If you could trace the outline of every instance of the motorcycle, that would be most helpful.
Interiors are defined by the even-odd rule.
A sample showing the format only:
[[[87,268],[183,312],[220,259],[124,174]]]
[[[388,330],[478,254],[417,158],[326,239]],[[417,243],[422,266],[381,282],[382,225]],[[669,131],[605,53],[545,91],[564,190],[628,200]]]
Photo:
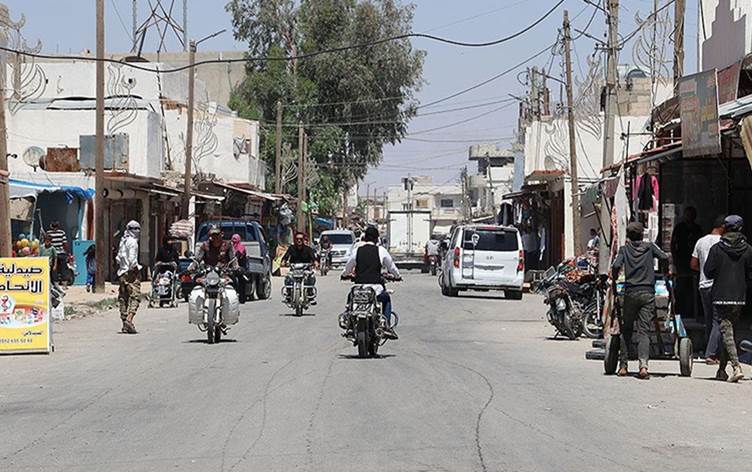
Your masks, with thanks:
[[[221,268],[206,266],[199,269],[196,281],[197,285],[190,294],[189,307],[189,323],[197,325],[198,329],[207,334],[207,340],[209,344],[219,343],[222,335],[226,335],[230,325],[238,324],[240,311],[238,295],[232,286],[229,279],[230,270],[226,268]]]
[[[544,301],[549,307],[547,314],[548,322],[555,327],[556,331],[555,338],[560,334],[567,337],[572,340],[577,339],[582,333],[582,313],[579,308],[573,301],[568,288],[562,280],[548,290]]]
[[[285,285],[282,289],[282,297],[286,305],[295,310],[295,316],[300,317],[306,309],[308,309],[312,301],[316,295],[316,288],[314,287],[305,285],[305,281],[313,274],[310,264],[291,264],[288,277],[292,279],[293,285]]]
[[[427,257],[429,258],[429,260],[430,272],[432,276],[436,276],[439,264],[439,259],[437,255],[431,255]]]
[[[320,272],[321,276],[326,276],[331,267],[331,249],[321,249],[319,259],[319,264]]]
[[[387,326],[387,321],[383,314],[382,304],[378,301],[376,290],[370,285],[355,284],[351,289],[348,298],[347,309],[339,318],[339,327],[345,331],[342,336],[352,342],[353,346],[357,346],[359,358],[377,357],[379,347],[385,344],[387,340],[384,336],[385,329],[389,328],[393,329],[399,324],[399,318],[396,312],[392,312],[391,321],[391,326]],[[399,281],[400,279],[385,276],[384,281]],[[352,280],[351,276],[343,275],[341,280]]]

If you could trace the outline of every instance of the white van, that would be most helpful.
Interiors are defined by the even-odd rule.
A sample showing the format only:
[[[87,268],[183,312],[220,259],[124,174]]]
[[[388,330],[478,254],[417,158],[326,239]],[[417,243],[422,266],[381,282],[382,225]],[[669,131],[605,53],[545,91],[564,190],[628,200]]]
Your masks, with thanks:
[[[344,266],[350,258],[354,243],[355,243],[355,236],[353,232],[348,230],[328,230],[322,232],[319,238],[319,248],[321,239],[325,236],[328,238],[332,245],[332,249],[331,253],[333,266]]]
[[[451,235],[449,247],[445,258],[442,262],[442,272],[439,281],[443,295],[454,297],[462,290],[502,290],[508,299],[521,300],[524,280],[524,256],[520,234],[516,228],[490,225],[467,225],[456,227]]]

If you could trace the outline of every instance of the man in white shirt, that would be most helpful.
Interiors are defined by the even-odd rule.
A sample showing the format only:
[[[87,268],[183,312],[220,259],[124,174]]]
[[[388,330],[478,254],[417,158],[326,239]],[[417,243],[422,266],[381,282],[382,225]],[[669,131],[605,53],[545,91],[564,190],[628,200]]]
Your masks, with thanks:
[[[699,239],[695,245],[690,262],[691,269],[700,273],[699,280],[699,290],[703,308],[705,322],[707,345],[705,355],[706,363],[713,365],[718,364],[718,358],[721,339],[720,324],[719,326],[720,319],[712,302],[711,292],[713,285],[713,280],[707,278],[704,273],[704,266],[711,248],[719,242],[724,232],[724,217],[721,216],[716,219],[711,233]]]
[[[385,336],[391,339],[398,339],[396,333],[390,328],[391,324],[392,305],[390,294],[384,289],[382,272],[385,271],[396,279],[402,278],[391,256],[385,248],[377,245],[379,238],[378,228],[370,226],[366,229],[364,239],[365,243],[353,252],[343,271],[342,276],[353,276],[356,284],[372,286],[377,295],[377,299],[383,304],[383,314],[387,321],[388,328],[385,332]]]
[[[138,262],[140,229],[140,224],[132,220],[127,225],[123,236],[120,242],[116,258],[118,266],[117,275],[119,279],[119,291],[118,296],[122,328],[122,332],[128,334],[137,334],[136,328],[133,323],[140,301],[140,271],[142,267]]]

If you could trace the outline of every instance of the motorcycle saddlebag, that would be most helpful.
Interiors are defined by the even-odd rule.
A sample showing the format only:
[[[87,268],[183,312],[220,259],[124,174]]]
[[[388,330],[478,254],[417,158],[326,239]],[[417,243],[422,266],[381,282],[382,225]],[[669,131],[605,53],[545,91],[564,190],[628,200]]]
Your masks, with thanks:
[[[203,291],[201,286],[196,286],[190,293],[188,306],[189,308],[189,324],[199,324],[203,323],[203,306],[204,304]]]
[[[236,291],[231,287],[225,287],[225,298],[222,304],[222,315],[225,325],[232,325],[237,324],[239,320],[240,310],[239,298]]]

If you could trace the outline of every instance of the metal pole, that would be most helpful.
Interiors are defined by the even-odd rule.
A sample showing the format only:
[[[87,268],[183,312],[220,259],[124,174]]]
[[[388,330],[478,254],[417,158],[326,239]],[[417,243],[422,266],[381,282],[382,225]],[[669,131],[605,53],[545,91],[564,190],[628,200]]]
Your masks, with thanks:
[[[189,210],[192,187],[192,160],[194,111],[195,91],[195,71],[193,67],[195,62],[196,42],[190,40],[189,50],[188,89],[187,124],[185,150],[185,165],[184,186],[182,216],[185,220],[189,218]]]
[[[675,11],[674,20],[675,24],[674,37],[674,65],[673,69],[674,87],[674,94],[677,95],[679,88],[679,79],[683,76],[684,70],[684,29],[686,5],[685,0],[676,0],[675,5]]]
[[[95,120],[96,142],[95,171],[95,250],[96,266],[95,283],[97,290],[104,291],[106,272],[105,267],[109,253],[109,246],[106,242],[105,221],[105,208],[104,155],[105,149],[104,96],[105,74],[104,66],[105,42],[104,0],[96,0],[96,116]]]
[[[282,138],[282,104],[281,100],[277,100],[277,117],[275,143],[275,192],[279,194],[283,193],[281,177],[281,160]]]
[[[563,33],[563,38],[565,49],[566,73],[567,84],[566,88],[567,98],[568,117],[570,160],[571,193],[572,207],[572,224],[574,243],[574,256],[582,255],[581,214],[578,179],[578,169],[576,149],[576,126],[574,114],[573,85],[571,55],[571,36],[568,10],[564,10]]]
[[[12,242],[10,221],[8,167],[7,156],[8,152],[7,145],[7,134],[5,108],[5,97],[7,80],[6,73],[5,53],[0,54],[0,257],[10,257],[12,254]]]
[[[304,129],[301,121],[299,124],[298,146],[299,150],[298,157],[297,194],[298,198],[297,213],[297,230],[302,231],[304,227],[304,220],[303,203],[305,199],[305,195],[304,191],[305,187],[304,176]]]
[[[617,73],[618,32],[619,12],[619,0],[607,0],[608,19],[607,69],[604,126],[603,139],[604,143],[603,160],[603,169],[614,164],[614,136],[616,105]],[[615,238],[607,238],[605,234],[600,236],[599,254],[599,273],[607,273],[610,260],[610,253],[607,241],[618,244]],[[604,197],[601,202],[601,221],[610,222],[611,218],[608,200]],[[606,225],[609,230],[611,225]]]

